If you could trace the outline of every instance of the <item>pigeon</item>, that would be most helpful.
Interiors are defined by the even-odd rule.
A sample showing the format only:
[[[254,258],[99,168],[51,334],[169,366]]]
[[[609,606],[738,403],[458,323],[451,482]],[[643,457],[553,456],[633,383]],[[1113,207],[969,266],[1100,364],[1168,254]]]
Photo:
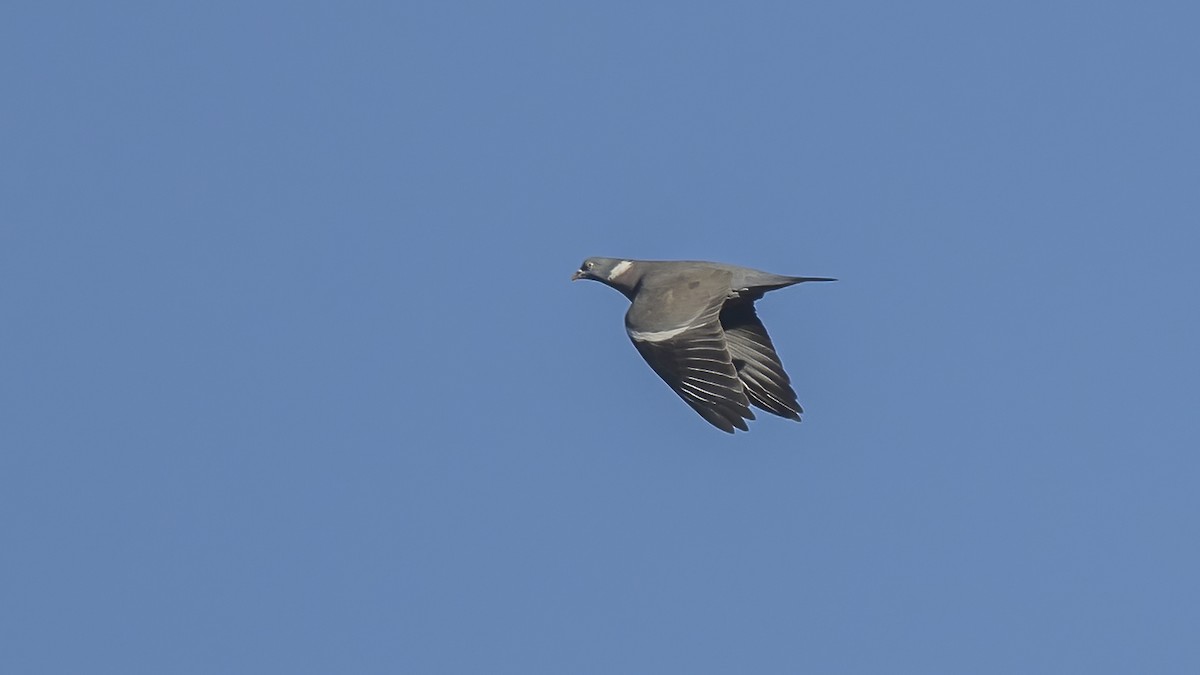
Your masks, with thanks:
[[[621,292],[632,302],[625,316],[625,328],[636,349],[655,372],[696,412],[715,427],[732,434],[735,428],[748,432],[746,421],[756,419],[750,405],[784,418],[800,421],[803,410],[767,332],[753,306],[766,292],[809,281],[836,281],[830,278],[785,276],[727,264],[699,261],[647,261],[613,258],[588,257],[571,278],[596,280]]]

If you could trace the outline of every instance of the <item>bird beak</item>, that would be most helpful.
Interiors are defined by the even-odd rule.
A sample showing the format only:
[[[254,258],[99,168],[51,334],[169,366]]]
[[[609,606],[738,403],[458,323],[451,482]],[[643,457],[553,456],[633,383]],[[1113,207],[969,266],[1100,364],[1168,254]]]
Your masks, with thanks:
[[[572,281],[576,281],[583,277],[583,273],[582,270],[578,270],[572,274],[571,279]]]

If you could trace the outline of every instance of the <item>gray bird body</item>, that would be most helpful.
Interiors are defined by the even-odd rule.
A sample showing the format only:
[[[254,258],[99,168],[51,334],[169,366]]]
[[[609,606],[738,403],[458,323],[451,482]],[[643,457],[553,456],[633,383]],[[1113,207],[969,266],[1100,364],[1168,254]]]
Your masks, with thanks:
[[[764,326],[755,313],[754,302],[767,292],[807,281],[834,281],[828,278],[784,276],[726,264],[701,261],[643,261],[607,258],[587,258],[572,278],[597,280],[623,293],[632,302],[625,318],[626,331],[646,362],[686,403],[713,425],[731,434],[735,429],[748,430],[745,420],[754,419],[750,405],[799,422],[802,409]]]

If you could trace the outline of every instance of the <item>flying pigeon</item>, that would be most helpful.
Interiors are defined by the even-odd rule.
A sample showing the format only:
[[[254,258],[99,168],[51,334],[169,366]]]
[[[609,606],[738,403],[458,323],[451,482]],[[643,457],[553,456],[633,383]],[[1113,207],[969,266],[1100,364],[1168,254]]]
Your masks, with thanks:
[[[597,280],[623,293],[632,303],[625,317],[626,332],[645,361],[685,402],[711,424],[731,434],[735,428],[748,431],[745,420],[756,419],[750,405],[782,417],[799,421],[802,409],[767,332],[755,312],[754,302],[767,292],[807,281],[836,281],[830,278],[784,276],[726,264],[700,261],[647,261],[594,257],[586,259],[571,278]]]

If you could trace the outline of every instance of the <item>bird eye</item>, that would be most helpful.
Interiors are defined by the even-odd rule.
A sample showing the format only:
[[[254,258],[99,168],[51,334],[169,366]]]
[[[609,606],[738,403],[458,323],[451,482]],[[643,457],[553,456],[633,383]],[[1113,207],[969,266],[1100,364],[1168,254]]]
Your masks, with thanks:
[[[595,263],[591,261],[588,261],[584,263],[584,269],[590,270],[594,268],[595,264]]]

